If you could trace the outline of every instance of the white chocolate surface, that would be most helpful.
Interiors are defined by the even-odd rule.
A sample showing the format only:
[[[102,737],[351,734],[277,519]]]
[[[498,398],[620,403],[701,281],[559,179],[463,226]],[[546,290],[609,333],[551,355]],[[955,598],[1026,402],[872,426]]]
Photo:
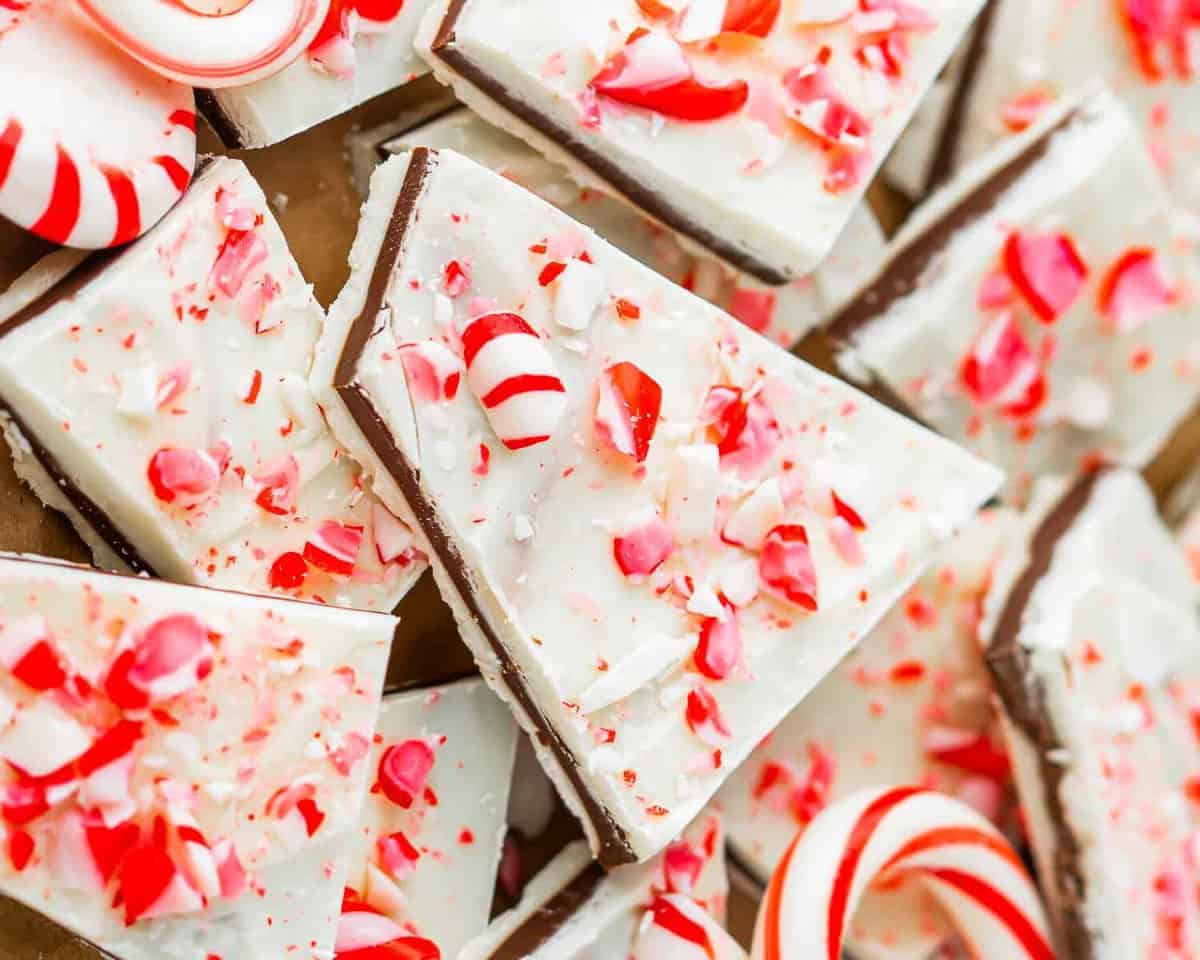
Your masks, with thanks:
[[[1051,134],[1044,154],[1002,194],[986,214],[956,228],[909,293],[875,309],[838,359],[844,370],[857,379],[879,378],[925,422],[1008,471],[1007,498],[1023,502],[1039,474],[1072,474],[1100,461],[1140,466],[1152,459],[1200,397],[1200,309],[1196,294],[1197,233],[1191,219],[1181,216],[1163,186],[1129,116],[1109,94],[1100,91],[1077,104],[1066,126]],[[1006,260],[1006,245],[1017,236],[1068,238],[1087,271],[1072,302],[1048,323],[1037,316]],[[1045,132],[1042,128],[1008,144],[963,173],[916,212],[892,243],[887,260],[898,264],[930,229]],[[1166,292],[1152,308],[1119,322],[1101,306],[1106,287],[1126,256],[1148,251]],[[1029,362],[1006,366],[1006,350],[995,346],[998,332],[1009,326]],[[996,384],[986,395],[969,384],[965,372],[972,357],[980,357],[981,379]],[[1021,396],[1035,375],[1044,388],[1040,402],[1025,404]],[[1114,203],[1131,182],[1139,184],[1136,201]],[[983,302],[997,283],[1009,286],[995,301]]]
[[[536,704],[576,759],[586,790],[610,812],[639,860],[650,858],[688,823],[747,752],[858,642],[915,579],[938,545],[966,522],[999,481],[993,469],[745,330],[738,322],[647,270],[519,187],[448,151],[435,154],[375,331],[353,375],[407,460],[421,471],[422,496],[436,504],[436,523],[462,555],[477,601]],[[503,448],[466,382],[449,401],[409,391],[398,344],[456,358],[460,326],[473,310],[518,310],[533,328],[564,385],[565,410],[549,442],[513,452]],[[314,369],[314,384],[339,436],[368,467],[376,492],[395,510],[409,509],[394,477],[331,386],[350,325],[364,307],[370,277],[408,168],[408,158],[396,158],[378,169],[351,259],[352,277],[334,306]],[[607,445],[593,424],[596,382],[617,361],[631,363],[662,388],[662,407],[643,468]],[[758,582],[759,553],[722,540],[717,531],[736,515],[740,535],[753,544],[775,524],[804,526],[817,579],[818,613],[769,596]],[[586,252],[602,294],[584,332],[558,327],[558,289],[539,284],[551,248]],[[614,540],[645,524],[668,535],[673,556],[643,582],[627,578],[614,560]],[[739,636],[722,680],[708,680],[694,663],[705,622],[722,616],[717,589],[736,604]],[[697,411],[715,386],[741,389],[750,427],[730,429],[724,466]],[[488,681],[508,700],[495,653],[441,563],[436,564],[439,583]],[[832,488],[859,504],[867,530],[836,537]],[[686,710],[712,697],[729,733],[685,720]],[[584,813],[580,798],[555,760],[545,751],[540,757],[576,815]],[[469,264],[470,286],[450,298],[444,281],[451,263]],[[530,336],[512,356],[540,357]],[[617,317],[632,304],[638,319]]]
[[[370,782],[362,819],[350,852],[346,884],[368,904],[415,936],[432,941],[446,958],[455,958],[464,944],[487,927],[501,848],[517,732],[516,723],[482,680],[470,679],[439,688],[418,690],[386,697],[380,715],[377,734],[367,760]],[[378,787],[380,762],[388,749],[416,739],[431,746],[434,758],[422,791],[407,809],[394,802]],[[398,832],[421,854],[412,866],[390,874],[377,842]]]
[[[62,299],[4,336],[0,348],[0,398],[32,434],[28,438],[5,417],[18,472],[48,505],[66,512],[103,567],[130,569],[76,510],[30,450],[29,441],[39,442],[85,495],[98,505],[153,572],[170,580],[256,592],[277,592],[347,606],[390,612],[426,566],[407,530],[359,485],[359,470],[334,441],[305,382],[324,316],[288,250],[258,186],[240,162],[221,158],[204,171],[180,206],[147,237],[123,253],[72,298]],[[148,474],[156,452],[170,448],[208,456],[218,448],[228,449],[229,461],[215,488],[200,499],[183,494],[167,503],[156,493]],[[320,544],[324,524],[363,531],[349,574],[302,560],[309,543]],[[61,254],[23,278],[0,300],[0,316],[8,316],[62,277],[75,261]],[[302,571],[302,583],[280,586],[271,568],[288,552]],[[249,252],[240,259],[221,254],[234,236],[222,216],[251,227],[239,243]],[[292,487],[277,500],[268,492],[272,513],[257,502],[280,466]],[[380,523],[392,536],[381,555],[376,530]],[[221,287],[215,277],[226,268],[235,279]],[[172,381],[181,384],[169,398],[163,392]]]
[[[578,6],[551,0],[471,0],[462,8],[454,29],[454,50],[502,87],[508,97],[542,115],[638,182],[639,188],[665,200],[688,221],[787,277],[806,276],[829,252],[898,134],[981,6],[981,0],[925,0],[912,6],[933,19],[929,30],[896,29],[896,42],[908,44],[909,58],[894,78],[862,64],[855,51],[879,37],[853,18],[830,25],[797,27],[787,4],[764,40],[741,35],[713,51],[701,41],[683,44],[697,77],[709,84],[744,82],[752,91],[745,106],[734,113],[703,122],[675,119],[594,96],[589,84],[636,28],[667,29],[648,17],[634,0],[609,0]],[[439,77],[484,118],[517,134],[554,160],[564,163],[583,184],[599,186],[612,177],[571,155],[559,138],[538,132],[430,51],[449,2],[441,0],[430,8],[416,43]],[[787,115],[812,104],[842,103],[863,116],[871,129],[865,140],[849,147],[857,174],[846,188],[825,187],[831,176],[828,147]],[[833,53],[827,70],[835,92],[799,105],[785,89],[787,70],[812,64],[823,46]]]
[[[383,671],[395,623],[392,617],[107,575],[51,560],[0,557],[0,637],[6,666],[0,667],[0,744],[5,856],[0,858],[0,890],[123,960],[232,960],[245,957],[328,958],[332,951],[349,837],[359,819],[367,770],[363,761],[336,763],[373,737]],[[35,640],[49,645],[64,681],[55,687],[18,652]],[[18,774],[14,762],[32,776],[53,774],[50,787],[32,785]],[[117,839],[130,830],[141,852],[140,861]],[[13,853],[33,843],[25,863]],[[170,865],[169,884],[160,872],[164,857]],[[126,673],[120,665],[128,653],[135,665]],[[146,851],[161,850],[150,865]],[[205,850],[192,841],[198,830]]]
[[[630,256],[731,313],[749,327],[787,348],[820,325],[883,255],[884,234],[868,204],[856,207],[836,246],[813,273],[783,287],[768,287],[732,272],[715,261],[690,255],[670,234],[627,205],[574,182],[561,167],[556,166],[521,141],[486,122],[468,110],[458,109],[377,146],[379,150],[395,156],[419,146],[454,150],[520,184],[585,225]]]

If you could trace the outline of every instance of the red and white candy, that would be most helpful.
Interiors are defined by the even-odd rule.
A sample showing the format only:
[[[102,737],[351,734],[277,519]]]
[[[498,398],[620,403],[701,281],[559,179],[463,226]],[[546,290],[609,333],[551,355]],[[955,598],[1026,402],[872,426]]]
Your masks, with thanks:
[[[630,960],[744,960],[745,952],[704,908],[691,898],[680,894],[666,894],[655,898],[647,908],[638,929],[630,955]]]
[[[0,185],[0,215],[54,243],[88,249],[109,247],[131,241],[153,226],[178,200],[192,178],[196,153],[194,96],[191,89],[155,75],[116,50],[87,23],[70,0],[32,0],[27,4],[0,4]]]
[[[839,960],[844,937],[863,894],[876,882],[917,876],[935,897],[975,957],[1015,960],[1053,960],[1049,925],[1037,891],[1018,857],[1002,836],[984,817],[957,800],[920,788],[878,788],[856,792],[824,810],[797,836],[777,867],[760,908],[754,942],[753,960]]]
[[[330,0],[189,0],[77,0],[80,8],[113,43],[158,74],[188,84],[210,88],[220,88],[245,85],[278,73],[303,53],[316,36],[329,9]]]
[[[566,388],[559,377],[552,357],[545,343],[524,319],[514,313],[488,313],[471,320],[462,332],[468,386],[483,407],[489,423],[503,444],[511,450],[520,450],[549,440],[566,410],[567,402]]]

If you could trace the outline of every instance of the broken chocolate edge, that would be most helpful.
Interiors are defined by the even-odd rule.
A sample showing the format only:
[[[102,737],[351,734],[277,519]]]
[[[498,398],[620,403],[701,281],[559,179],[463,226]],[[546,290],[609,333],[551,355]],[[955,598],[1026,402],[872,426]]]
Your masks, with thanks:
[[[1069,826],[1061,795],[1067,768],[1050,760],[1048,754],[1065,746],[1047,713],[1044,690],[1032,672],[1029,651],[1018,642],[1022,621],[1035,588],[1051,567],[1057,546],[1087,507],[1104,473],[1100,470],[1081,478],[1057,503],[1042,520],[1030,541],[1028,565],[1008,594],[984,658],[1009,720],[1031,741],[1039,755],[1043,799],[1055,827],[1054,871],[1059,909],[1057,928],[1068,956],[1081,960],[1095,957],[1095,946],[1083,909],[1086,899],[1086,883],[1082,871],[1082,848]]]
[[[966,110],[980,73],[983,61],[988,54],[992,28],[999,4],[998,0],[987,0],[978,17],[968,46],[965,52],[963,70],[946,111],[932,158],[924,179],[923,190],[926,196],[947,181],[955,172]]]
[[[468,0],[452,0],[431,46],[431,52],[456,73],[507,112],[570,155],[598,176],[616,193],[663,225],[711,251],[723,261],[771,286],[782,286],[794,279],[790,274],[762,260],[699,224],[664,196],[642,185],[635,177],[582,141],[570,130],[560,125],[550,117],[510,95],[506,87],[473,62],[455,47],[455,28]]]
[[[245,149],[250,146],[237,125],[220,104],[213,91],[207,89],[197,88],[195,94],[197,108],[216,135],[227,149]]]
[[[419,217],[419,201],[427,180],[436,165],[436,152],[422,146],[414,150],[375,263],[362,309],[352,321],[335,370],[333,386],[362,435],[402,493],[460,599],[500,663],[502,680],[538,732],[539,741],[553,752],[564,775],[569,779],[599,840],[599,861],[609,869],[638,860],[622,827],[584,785],[577,760],[534,699],[521,672],[490,623],[476,595],[467,566],[439,519],[436,506],[422,489],[419,474],[398,445],[390,429],[376,409],[367,390],[357,381],[357,366],[375,330],[375,319],[382,309],[390,277],[400,261],[409,227]]]
[[[1011,187],[1045,156],[1055,136],[1084,116],[1083,110],[1076,107],[1005,164],[891,256],[880,272],[845,305],[827,324],[826,333],[840,349],[851,345],[855,337],[883,316],[893,304],[914,292],[930,264],[950,243],[957,232],[988,214]]]
[[[565,925],[569,919],[588,903],[606,876],[603,866],[590,860],[572,880],[561,888],[549,899],[535,910],[488,955],[488,960],[523,960],[550,941]]]

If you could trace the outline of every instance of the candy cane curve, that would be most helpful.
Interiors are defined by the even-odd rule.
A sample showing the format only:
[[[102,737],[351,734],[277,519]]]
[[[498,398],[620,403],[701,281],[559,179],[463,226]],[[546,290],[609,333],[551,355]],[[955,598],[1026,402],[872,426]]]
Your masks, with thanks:
[[[937,900],[976,958],[1012,958],[1016,960],[1054,960],[1047,917],[1036,890],[1017,854],[987,820],[961,802],[919,787],[862,790],[825,809],[791,844],[777,867],[760,908],[754,942],[753,960],[839,960],[846,931],[863,894],[877,881],[912,876],[919,879]]]
[[[244,6],[227,15],[207,16],[172,0],[77,0],[79,7],[113,43],[157,73],[185,83],[208,88],[218,88],[245,85],[277,73],[301,55],[315,37],[329,9],[330,0],[251,0]]]

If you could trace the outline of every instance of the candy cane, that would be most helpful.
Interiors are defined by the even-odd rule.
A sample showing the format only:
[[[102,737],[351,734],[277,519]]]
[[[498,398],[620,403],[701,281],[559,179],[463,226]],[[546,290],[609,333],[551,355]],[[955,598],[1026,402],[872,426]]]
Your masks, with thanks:
[[[22,10],[0,10],[0,32],[5,46],[0,59],[0,215],[54,243],[91,249],[127,243],[149,229],[177,202],[192,176],[196,152],[194,95],[189,87],[166,80],[125,56],[96,31],[69,0],[38,0]]]
[[[212,16],[173,0],[78,0],[79,6],[110,40],[158,74],[186,83],[211,88],[242,86],[275,74],[297,58],[314,39],[328,11],[330,0],[253,0],[232,4],[232,12]]]
[[[567,406],[566,389],[556,370],[553,359],[544,342],[522,317],[511,313],[490,313],[471,320],[462,332],[468,386],[483,407],[490,424],[502,443],[511,450],[519,450],[549,440]]]
[[[990,822],[959,801],[917,787],[862,790],[825,809],[793,842],[776,868],[759,911],[754,944],[753,960],[839,960],[845,932],[865,891],[875,882],[909,874],[921,879],[943,908],[976,958],[1010,958],[1014,960],[1054,960],[1047,919],[1037,892],[1017,855]]]

